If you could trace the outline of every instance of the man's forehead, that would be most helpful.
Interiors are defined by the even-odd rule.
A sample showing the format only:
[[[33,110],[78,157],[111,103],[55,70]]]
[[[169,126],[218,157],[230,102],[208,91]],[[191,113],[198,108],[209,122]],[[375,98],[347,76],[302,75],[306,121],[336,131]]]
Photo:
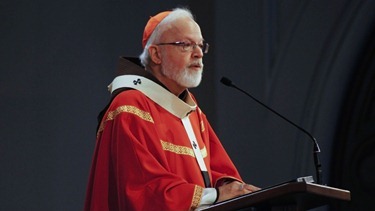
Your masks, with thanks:
[[[173,38],[183,40],[187,40],[195,42],[199,42],[204,40],[203,39],[199,25],[193,20],[189,19],[188,20],[184,19],[185,20],[181,19],[182,20],[177,20],[169,26],[167,30],[163,33],[163,37],[169,38]]]

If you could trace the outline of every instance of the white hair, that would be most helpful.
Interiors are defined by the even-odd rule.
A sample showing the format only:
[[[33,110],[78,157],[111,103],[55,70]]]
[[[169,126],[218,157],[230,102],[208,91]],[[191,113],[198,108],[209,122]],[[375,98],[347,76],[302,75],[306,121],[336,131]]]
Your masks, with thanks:
[[[150,57],[148,50],[149,46],[159,40],[161,36],[164,32],[172,27],[171,24],[172,23],[181,18],[190,18],[194,21],[194,18],[190,10],[186,8],[174,8],[171,13],[166,16],[155,28],[148,40],[144,48],[142,53],[139,57],[140,60],[143,66],[148,67],[151,58]]]

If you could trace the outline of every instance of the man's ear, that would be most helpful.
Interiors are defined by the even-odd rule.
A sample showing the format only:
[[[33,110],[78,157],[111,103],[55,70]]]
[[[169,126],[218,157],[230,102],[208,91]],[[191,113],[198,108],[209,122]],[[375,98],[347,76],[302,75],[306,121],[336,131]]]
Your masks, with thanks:
[[[151,59],[153,63],[157,64],[161,64],[161,57],[160,52],[157,46],[153,46],[151,45],[148,49],[149,54]]]

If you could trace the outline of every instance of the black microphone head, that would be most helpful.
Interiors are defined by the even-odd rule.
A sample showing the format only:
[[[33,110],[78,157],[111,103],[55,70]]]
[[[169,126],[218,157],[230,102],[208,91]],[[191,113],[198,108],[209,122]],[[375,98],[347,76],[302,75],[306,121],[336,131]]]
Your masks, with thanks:
[[[225,85],[230,86],[232,86],[232,81],[229,79],[225,77],[222,77],[220,81],[222,83]]]

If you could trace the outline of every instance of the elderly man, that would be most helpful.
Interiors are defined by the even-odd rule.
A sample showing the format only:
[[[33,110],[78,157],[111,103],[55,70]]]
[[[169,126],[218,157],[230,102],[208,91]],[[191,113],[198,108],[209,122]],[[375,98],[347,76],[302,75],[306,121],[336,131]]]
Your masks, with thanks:
[[[194,98],[188,89],[199,85],[202,77],[203,65],[202,60],[204,53],[208,53],[208,45],[203,39],[199,25],[195,22],[189,10],[177,8],[172,11],[163,12],[150,18],[145,28],[142,42],[144,50],[140,57],[141,66],[136,58],[120,58],[119,76],[115,78],[109,88],[112,94],[112,100],[101,114],[97,134],[97,142],[86,197],[85,210],[96,210],[100,211],[111,210],[193,210],[202,206],[208,205],[257,190],[254,186],[243,183],[239,174],[214,132],[202,111],[198,107]]]

